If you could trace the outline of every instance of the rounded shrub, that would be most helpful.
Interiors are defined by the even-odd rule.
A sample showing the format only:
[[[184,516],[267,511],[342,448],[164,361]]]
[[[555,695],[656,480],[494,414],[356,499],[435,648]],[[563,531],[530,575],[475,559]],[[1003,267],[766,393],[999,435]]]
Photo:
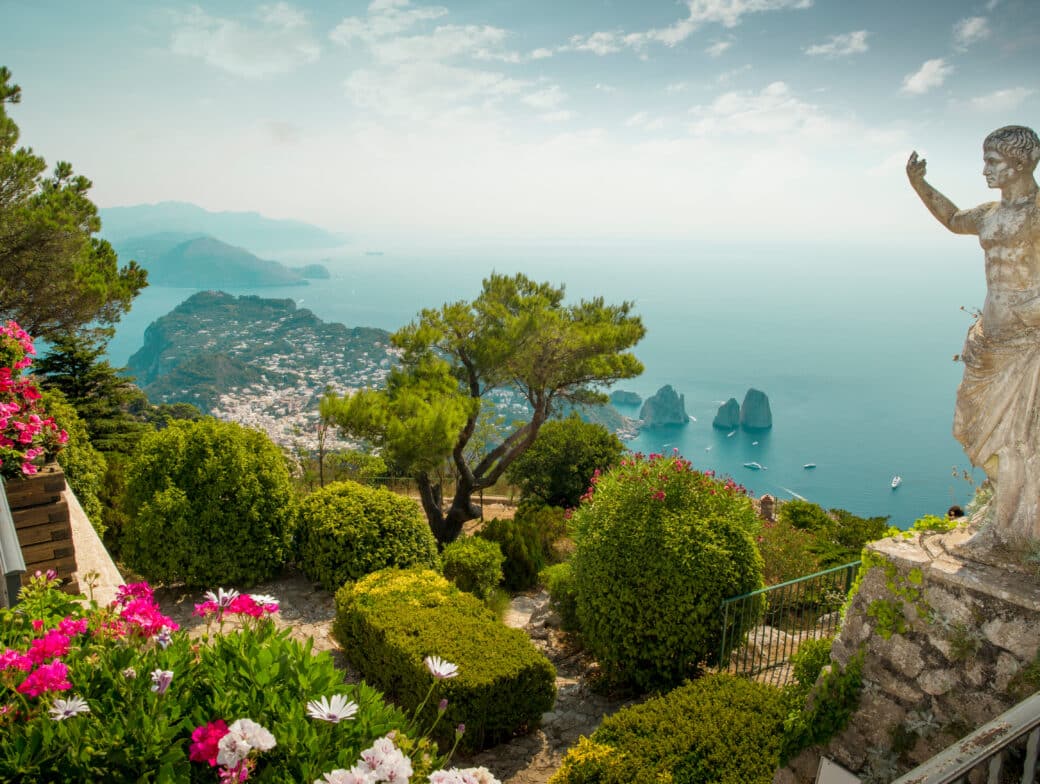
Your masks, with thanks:
[[[495,542],[477,537],[460,537],[445,547],[441,554],[442,573],[460,589],[473,594],[482,599],[487,598],[491,592],[503,579],[502,565],[505,558],[499,545]]]
[[[435,539],[417,503],[413,500],[384,489],[372,487],[349,481],[331,483],[301,501],[297,537],[298,555],[301,567],[308,577],[322,584],[327,590],[334,591],[344,584],[386,567],[422,567],[437,568],[439,564]]]
[[[762,562],[752,535],[759,523],[743,487],[694,470],[681,456],[639,455],[624,459],[619,467],[597,479],[572,519],[577,545],[573,560],[578,618],[586,644],[612,679],[648,690],[672,686],[693,675],[699,663],[715,664],[720,654],[722,620],[719,609],[722,599],[762,587]],[[740,641],[742,629],[727,631],[727,640]]]
[[[151,580],[166,582],[182,581],[192,586],[233,585],[247,586],[269,578],[279,570],[289,554],[293,531],[295,502],[285,457],[265,434],[228,422],[209,419],[172,422],[166,429],[144,435],[126,470],[125,508],[128,516],[124,531],[122,553],[129,567]]]
[[[779,766],[786,709],[782,692],[773,686],[719,673],[694,681],[663,695],[609,715],[589,738],[583,738],[570,751],[549,784],[722,784],[768,784]]]

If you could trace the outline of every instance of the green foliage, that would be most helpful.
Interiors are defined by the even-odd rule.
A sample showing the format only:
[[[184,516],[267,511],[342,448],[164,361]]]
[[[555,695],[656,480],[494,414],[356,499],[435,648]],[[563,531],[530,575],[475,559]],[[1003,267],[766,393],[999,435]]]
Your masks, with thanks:
[[[502,565],[505,558],[500,547],[496,542],[478,537],[461,537],[445,547],[441,554],[442,568],[444,576],[451,580],[459,589],[473,594],[482,599],[489,597],[492,591],[503,579]]]
[[[743,489],[730,480],[724,481],[694,470],[684,458],[636,455],[596,480],[594,492],[572,516],[577,549],[572,560],[577,588],[577,608],[583,637],[608,675],[647,690],[674,685],[691,676],[701,662],[714,663],[720,652],[722,625],[719,610],[722,599],[762,588],[762,562],[752,537],[759,524],[752,506]],[[726,637],[736,645],[742,636],[739,628]]]
[[[104,535],[106,529],[102,505],[98,496],[101,490],[108,464],[104,456],[92,446],[87,430],[73,407],[67,403],[60,391],[45,391],[42,398],[45,410],[52,416],[59,427],[68,433],[68,441],[57,457],[57,461],[62,468],[67,482],[99,536]]]
[[[865,544],[888,535],[888,516],[863,518],[842,509],[832,509],[828,512],[818,505],[795,498],[778,506],[778,521],[811,533],[814,540],[808,550],[816,557],[819,568],[824,569],[844,564],[858,559]]]
[[[93,235],[101,229],[97,209],[87,195],[92,184],[85,176],[74,176],[71,164],[59,161],[51,177],[45,177],[46,162],[26,147],[16,148],[20,130],[7,113],[7,104],[20,103],[20,88],[10,83],[11,71],[0,66],[0,202],[0,320],[13,319],[35,337],[53,338],[71,331],[93,328],[96,333],[116,323],[146,283],[146,273],[132,261],[121,269],[111,244]]]
[[[125,509],[129,518],[125,527],[122,553],[129,566],[147,578],[166,582],[183,581],[192,586],[226,584],[252,585],[276,574],[288,556],[295,519],[295,503],[285,458],[265,434],[228,422],[206,419],[198,421],[180,421],[143,438],[127,470]]]
[[[624,451],[624,443],[602,426],[584,422],[573,412],[567,419],[547,422],[542,427],[532,445],[516,459],[506,472],[506,478],[521,489],[522,498],[534,498],[548,505],[570,508],[576,507],[589,485],[589,481],[596,471],[605,471],[617,464]]]
[[[301,569],[313,580],[320,582],[328,591],[334,591],[345,583],[386,567],[426,566],[434,569],[438,564],[436,544],[416,502],[384,489],[370,487],[353,482],[335,482],[311,494],[301,501],[297,534],[297,550]]]
[[[772,686],[719,673],[690,682],[670,692],[606,717],[590,738],[583,738],[570,750],[558,772],[550,780],[550,784],[768,784],[779,766],[785,705],[781,692]]]
[[[269,782],[311,782],[334,768],[351,768],[361,751],[389,731],[398,732],[398,746],[417,745],[416,769],[428,769],[442,761],[436,757],[423,765],[421,755],[436,750],[412,738],[409,719],[367,684],[347,684],[327,652],[313,653],[310,640],[301,645],[264,618],[237,631],[198,639],[176,631],[167,647],[159,646],[124,617],[118,622],[128,633],[114,630],[122,608],[80,604],[42,580],[24,593],[24,605],[14,610],[0,610],[0,647],[24,652],[45,630],[33,630],[30,620],[44,620],[44,629],[54,629],[63,618],[87,620],[87,633],[71,635],[68,652],[58,657],[67,668],[71,690],[56,696],[84,698],[90,711],[57,722],[48,715],[52,694],[28,697],[14,691],[25,673],[10,669],[0,681],[0,738],[0,780],[42,784],[46,782],[216,782],[217,772],[204,763],[189,762],[189,746],[194,728],[215,720],[252,719],[270,731],[277,741],[274,748],[256,757],[257,767],[251,779]],[[340,694],[360,706],[355,718],[334,725],[307,717],[307,701]],[[155,692],[149,674],[155,670],[168,670],[174,674],[165,694]]]
[[[562,624],[562,628],[568,631],[579,631],[580,627],[577,614],[577,590],[572,566],[570,562],[565,562],[547,567],[540,572],[539,580],[546,588],[549,593],[553,605],[560,616]]]
[[[401,365],[392,371],[384,391],[363,390],[339,401],[336,419],[345,432],[371,440],[391,464],[412,474],[418,482],[427,518],[440,544],[457,538],[464,522],[480,515],[471,500],[473,493],[494,485],[512,463],[532,444],[541,428],[561,403],[606,401],[594,388],[642,373],[642,364],[627,350],[642,338],[645,331],[630,302],[613,307],[599,298],[565,306],[563,288],[535,282],[520,274],[513,276],[494,274],[483,281],[481,294],[471,302],[459,301],[423,311],[418,320],[394,333],[393,342],[403,351]],[[478,428],[482,397],[505,387],[519,392],[531,407],[530,421],[518,424],[496,444],[469,450],[470,441],[487,436],[486,428]],[[450,502],[441,498],[433,473],[450,457],[457,474],[456,491]]]
[[[117,452],[124,454],[131,454],[141,437],[152,428],[128,412],[131,405],[149,405],[143,393],[104,358],[106,344],[90,337],[76,334],[68,334],[55,337],[47,354],[36,362],[34,368],[43,388],[60,390],[85,424],[94,448],[106,453]]]
[[[816,541],[812,533],[793,526],[788,520],[782,518],[773,522],[763,521],[756,540],[764,565],[764,578],[766,585],[774,585],[814,573],[820,569],[816,555],[812,551]]]
[[[527,590],[537,584],[539,573],[552,558],[556,541],[566,533],[566,523],[561,509],[531,505],[520,506],[513,519],[495,519],[490,521],[478,532],[478,536],[498,543],[505,557],[503,567],[504,585],[511,591]]]
[[[367,681],[388,692],[409,711],[425,705],[419,715],[432,722],[437,716],[436,699],[447,698],[448,707],[433,736],[449,745],[454,739],[454,727],[463,722],[466,730],[459,747],[470,751],[488,747],[532,728],[553,704],[555,691],[555,670],[549,661],[535,649],[523,631],[505,627],[478,599],[457,589],[444,578],[430,570],[382,570],[343,587],[336,594],[337,611],[334,632],[348,659]],[[458,676],[438,682],[432,698],[425,702],[433,677],[422,662],[432,654],[458,666]]]
[[[785,764],[805,748],[823,744],[846,727],[849,719],[858,706],[861,691],[864,654],[862,650],[851,658],[844,669],[836,664],[822,671],[817,679],[811,679],[812,671],[822,663],[822,648],[811,648],[801,662],[801,674],[797,684],[787,688],[786,698],[789,708],[787,716],[784,720],[783,745],[780,764]]]
[[[796,652],[790,658],[794,676],[800,688],[807,694],[819,677],[824,667],[830,664],[830,654],[834,638],[810,638],[803,641]]]

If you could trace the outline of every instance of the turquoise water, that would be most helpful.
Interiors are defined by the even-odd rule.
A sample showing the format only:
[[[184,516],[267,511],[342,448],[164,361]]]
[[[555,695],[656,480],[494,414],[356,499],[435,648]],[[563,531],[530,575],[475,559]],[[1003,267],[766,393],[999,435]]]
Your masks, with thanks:
[[[951,431],[953,402],[962,367],[952,360],[972,319],[959,306],[980,306],[984,295],[980,250],[967,240],[927,254],[872,250],[750,247],[739,251],[714,248],[573,247],[471,248],[452,252],[386,250],[378,258],[352,251],[326,262],[333,279],[308,286],[235,291],[270,297],[291,297],[323,319],[392,330],[412,320],[421,308],[475,296],[485,274],[522,272],[537,279],[566,284],[569,298],[604,296],[608,301],[633,300],[648,330],[635,352],[647,367],[643,376],[617,385],[647,396],[667,382],[685,395],[687,412],[697,419],[685,427],[646,431],[628,445],[644,451],[679,451],[700,467],[733,476],[756,494],[768,492],[785,499],[798,495],[828,507],[841,507],[862,515],[888,515],[903,528],[924,513],[943,514],[951,503],[967,503],[972,487],[950,470],[969,466]],[[149,288],[138,298],[109,347],[112,361],[122,365],[140,345],[145,326],[193,293],[190,289]],[[775,426],[766,435],[714,431],[710,424],[720,402],[732,396],[741,401],[749,386],[764,390],[770,398]],[[902,486],[893,491],[889,484],[896,473],[904,477]],[[743,462],[760,462],[766,470],[750,471]]]

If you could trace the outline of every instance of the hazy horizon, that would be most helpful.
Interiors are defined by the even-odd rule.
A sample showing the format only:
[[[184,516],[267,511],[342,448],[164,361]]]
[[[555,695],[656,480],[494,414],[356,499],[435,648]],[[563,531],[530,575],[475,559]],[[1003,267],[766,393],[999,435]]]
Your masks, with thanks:
[[[544,0],[525,3],[431,2],[392,0],[239,4],[220,0],[147,4],[116,0],[102,4],[17,3],[6,6],[0,49],[24,98],[9,109],[26,143],[49,161],[67,160],[94,182],[92,196],[101,207],[184,200],[212,210],[250,211],[312,223],[367,244],[622,240],[742,243],[873,242],[881,235],[897,246],[932,246],[942,234],[907,186],[903,166],[912,148],[928,156],[930,178],[962,207],[992,199],[981,178],[981,140],[991,129],[1011,122],[1037,126],[1040,98],[1035,82],[1040,6],[1032,0],[861,3],[800,0],[659,0],[639,4],[586,0],[564,6]]]

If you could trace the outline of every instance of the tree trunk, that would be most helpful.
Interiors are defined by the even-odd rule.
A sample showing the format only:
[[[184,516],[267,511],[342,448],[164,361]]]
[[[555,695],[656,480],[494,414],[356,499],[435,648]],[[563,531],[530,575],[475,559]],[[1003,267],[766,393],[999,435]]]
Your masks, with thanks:
[[[472,503],[471,496],[476,490],[472,483],[460,478],[456,485],[456,491],[449,508],[445,511],[439,483],[434,483],[428,475],[423,474],[416,477],[422,507],[434,536],[440,547],[450,543],[458,537],[465,522],[481,517],[481,510],[479,506]]]

